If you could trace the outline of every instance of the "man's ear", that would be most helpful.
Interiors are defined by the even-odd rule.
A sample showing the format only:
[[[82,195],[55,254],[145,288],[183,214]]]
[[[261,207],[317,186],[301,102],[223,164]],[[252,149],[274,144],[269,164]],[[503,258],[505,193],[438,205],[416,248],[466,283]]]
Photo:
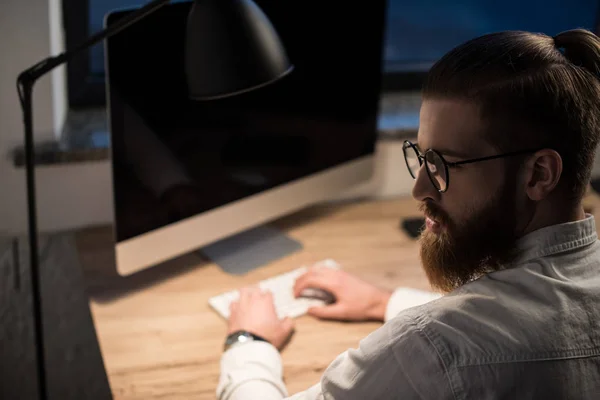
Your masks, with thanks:
[[[538,201],[547,197],[557,186],[562,173],[563,166],[561,157],[555,150],[545,149],[537,152],[530,158],[526,164],[525,173],[525,190],[528,196],[531,200]]]

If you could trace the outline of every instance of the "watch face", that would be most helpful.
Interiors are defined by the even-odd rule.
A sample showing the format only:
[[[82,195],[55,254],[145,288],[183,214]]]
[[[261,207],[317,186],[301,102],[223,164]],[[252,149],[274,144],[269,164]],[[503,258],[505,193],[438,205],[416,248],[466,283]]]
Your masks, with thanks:
[[[226,344],[226,346],[230,346],[236,343],[243,343],[254,339],[252,337],[249,333],[242,331],[238,332],[236,332],[227,337]]]

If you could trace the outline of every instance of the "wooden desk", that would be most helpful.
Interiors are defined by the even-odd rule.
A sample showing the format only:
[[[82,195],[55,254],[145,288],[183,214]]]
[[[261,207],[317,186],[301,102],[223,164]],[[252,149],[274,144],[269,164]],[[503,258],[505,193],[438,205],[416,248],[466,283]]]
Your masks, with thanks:
[[[104,295],[111,287],[120,296],[107,300],[99,296],[90,303],[107,371],[115,399],[214,399],[219,372],[219,364],[226,327],[225,323],[207,304],[209,297],[326,258],[336,259],[347,270],[383,287],[392,288],[402,285],[428,290],[428,284],[419,263],[417,244],[398,228],[402,217],[420,215],[412,198],[391,201],[365,202],[315,207],[276,222],[276,224],[305,245],[304,250],[240,277],[226,275],[215,265],[191,255],[130,279],[122,279],[103,272],[102,265],[110,264],[112,255],[99,245],[110,239],[110,232],[105,229],[90,229],[79,237],[79,244],[89,264],[96,266],[86,270],[92,292]],[[291,394],[309,387],[318,381],[323,371],[336,356],[349,348],[357,346],[360,340],[378,327],[378,323],[342,323],[320,321],[307,316],[296,319],[296,332],[283,354],[285,380]],[[597,206],[596,213],[598,223],[600,219]],[[165,277],[165,271],[173,272]]]

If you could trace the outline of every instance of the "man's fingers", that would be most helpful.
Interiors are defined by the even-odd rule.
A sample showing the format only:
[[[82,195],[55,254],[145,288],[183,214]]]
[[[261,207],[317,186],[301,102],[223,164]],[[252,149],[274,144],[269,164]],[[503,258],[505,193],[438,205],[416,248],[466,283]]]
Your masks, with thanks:
[[[243,307],[245,310],[248,307],[261,307],[264,309],[265,306],[275,309],[273,293],[269,290],[264,290],[257,286],[251,286],[247,287],[240,288],[240,294],[237,303],[239,303],[238,308]]]
[[[300,295],[301,291],[309,287],[318,288],[325,288],[323,283],[327,282],[319,275],[312,274],[308,273],[304,275],[297,278],[294,285],[294,294],[296,298]]]
[[[262,295],[262,299],[268,304],[269,310],[270,308],[275,315],[276,313],[274,298],[273,294],[270,290],[265,290]]]
[[[238,313],[239,307],[239,302],[235,301],[233,301],[232,303],[231,301],[229,308],[230,316],[235,315]]]
[[[307,313],[312,316],[322,319],[343,319],[344,315],[343,314],[343,309],[337,304],[327,306],[322,306],[312,307],[308,309]]]
[[[258,286],[254,285],[255,286],[250,286],[244,287],[239,290],[240,295],[239,296],[239,302],[243,302],[247,301],[256,295],[260,293],[260,289]]]
[[[269,290],[260,289],[256,294],[256,301],[268,301],[272,302],[274,301],[273,292]]]
[[[330,268],[322,267],[316,267],[310,270],[296,279],[294,287],[294,293],[296,297],[299,296],[300,292],[304,289],[309,287],[318,288],[330,291],[332,288],[330,283],[334,281],[333,276],[337,271],[331,270]]]
[[[328,271],[322,271],[317,270],[313,271],[310,271],[302,275],[297,278],[294,284],[294,294],[297,298],[303,290],[310,287],[320,289],[330,290],[330,281]]]
[[[283,328],[285,332],[290,333],[294,328],[294,322],[292,318],[288,317],[285,317],[282,322]]]

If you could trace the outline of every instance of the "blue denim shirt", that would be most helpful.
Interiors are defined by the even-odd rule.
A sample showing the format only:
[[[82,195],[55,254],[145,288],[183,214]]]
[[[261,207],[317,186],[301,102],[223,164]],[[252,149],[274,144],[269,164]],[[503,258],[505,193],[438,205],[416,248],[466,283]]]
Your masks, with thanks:
[[[353,400],[376,399],[479,399],[600,399],[600,248],[593,216],[587,215],[584,220],[543,228],[520,238],[518,259],[506,269],[486,275],[438,299],[402,311],[387,321],[383,326],[361,341],[359,347],[343,353],[328,367],[319,383],[305,391],[294,395],[291,399],[336,399]],[[279,376],[281,369],[272,367],[273,375],[254,380],[242,363],[237,366],[246,372],[246,384],[237,385],[235,390],[226,390],[227,384],[222,380],[220,395],[229,399],[254,399],[259,392],[261,399],[281,399],[288,395]],[[250,360],[252,348],[241,346],[238,350],[238,362],[243,351]],[[258,344],[263,362],[268,344]],[[228,361],[226,355],[221,367],[226,369]],[[227,357],[236,357],[234,352]]]

